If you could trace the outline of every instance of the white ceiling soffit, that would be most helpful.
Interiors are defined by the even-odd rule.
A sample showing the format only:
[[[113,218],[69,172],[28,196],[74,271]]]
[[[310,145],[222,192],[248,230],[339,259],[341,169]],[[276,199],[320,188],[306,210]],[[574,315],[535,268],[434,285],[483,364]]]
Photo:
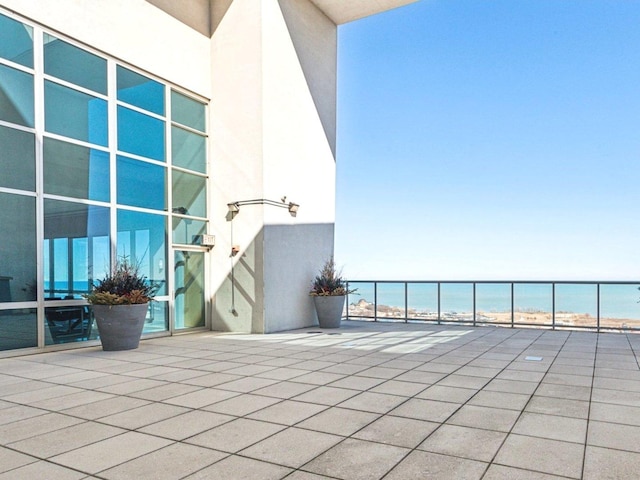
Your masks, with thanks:
[[[364,17],[416,2],[418,0],[311,0],[314,4],[328,16],[334,23],[339,24],[347,23]]]

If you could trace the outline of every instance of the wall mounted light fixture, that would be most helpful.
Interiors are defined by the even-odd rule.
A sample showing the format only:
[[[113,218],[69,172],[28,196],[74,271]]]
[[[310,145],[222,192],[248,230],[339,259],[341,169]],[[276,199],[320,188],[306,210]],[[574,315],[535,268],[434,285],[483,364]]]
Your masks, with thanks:
[[[260,199],[244,200],[228,203],[228,211],[232,220],[239,212],[241,206],[250,205],[269,205],[287,209],[292,217],[296,217],[299,207],[299,205],[293,202],[287,202],[286,196],[279,201],[277,201],[266,199]]]

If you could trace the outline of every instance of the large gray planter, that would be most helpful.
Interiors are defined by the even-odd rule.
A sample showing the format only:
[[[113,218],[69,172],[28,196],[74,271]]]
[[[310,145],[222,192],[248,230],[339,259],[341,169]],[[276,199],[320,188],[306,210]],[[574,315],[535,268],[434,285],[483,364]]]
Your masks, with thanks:
[[[138,348],[148,308],[148,304],[133,304],[131,305],[93,305],[93,312],[96,321],[103,350],[108,351],[128,350]]]
[[[321,328],[338,328],[340,327],[345,299],[345,295],[339,295],[335,296],[313,296],[320,329]]]

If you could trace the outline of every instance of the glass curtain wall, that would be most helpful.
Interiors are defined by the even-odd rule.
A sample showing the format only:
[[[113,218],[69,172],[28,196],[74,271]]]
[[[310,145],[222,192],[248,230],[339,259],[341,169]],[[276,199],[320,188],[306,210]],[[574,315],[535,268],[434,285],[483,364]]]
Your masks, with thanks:
[[[145,333],[169,331],[170,274],[173,270],[172,243],[193,244],[195,235],[207,233],[207,176],[205,104],[160,81],[74,42],[0,10],[0,224],[9,227],[0,229],[0,351],[96,339],[97,329],[92,328],[90,310],[82,296],[88,292],[93,280],[102,277],[117,256],[137,262],[145,276],[162,286],[148,313]]]

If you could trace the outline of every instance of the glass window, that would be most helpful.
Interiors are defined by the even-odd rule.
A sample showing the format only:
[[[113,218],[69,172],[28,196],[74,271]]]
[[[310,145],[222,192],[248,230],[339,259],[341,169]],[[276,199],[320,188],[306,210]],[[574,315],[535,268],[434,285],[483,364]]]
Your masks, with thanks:
[[[120,156],[117,156],[117,202],[121,204],[159,210],[166,210],[166,197],[165,192],[166,178],[166,169],[161,166]]]
[[[106,101],[54,83],[46,80],[45,85],[45,130],[49,132],[104,146],[108,145],[107,105]]]
[[[24,66],[33,68],[33,28],[22,23],[0,14],[0,57],[4,58]]]
[[[194,236],[206,234],[207,223],[203,221],[194,220],[176,217],[173,217],[172,221],[173,231],[172,239],[173,243],[178,244],[190,245],[194,243]]]
[[[175,285],[175,329],[201,327],[205,325],[205,299],[204,276],[205,267],[204,260],[204,252],[175,251],[174,255]]]
[[[174,126],[172,129],[172,161],[173,165],[188,169],[202,173],[206,173],[206,137],[196,134]]]
[[[31,191],[35,191],[35,137],[33,133],[18,130],[0,126],[0,170],[2,173],[0,176],[0,186]]]
[[[167,263],[166,242],[166,217],[162,215],[151,214],[124,210],[118,210],[117,217],[117,228],[118,232],[117,243],[117,257],[125,256],[139,264],[141,273],[148,277],[150,281],[159,284],[158,295],[167,295],[166,282],[167,275],[166,268]]]
[[[0,193],[0,257],[0,303],[13,302],[36,301],[36,282],[37,275],[36,258],[36,198],[32,197],[5,193]]]
[[[165,161],[165,127],[164,122],[150,116],[119,106],[118,109],[118,149],[122,151],[142,156],[161,161]]]
[[[175,91],[171,91],[172,120],[205,133],[205,105]]]
[[[48,138],[44,138],[44,183],[45,193],[102,201],[109,201],[109,154],[106,152]]]
[[[88,292],[90,282],[95,276],[99,276],[105,271],[109,256],[106,239],[109,235],[109,208],[45,199],[44,204],[44,228],[45,238],[44,245],[45,253],[45,299],[81,298],[80,295]],[[96,259],[101,259],[99,264],[94,264]]]
[[[143,330],[143,334],[167,331],[169,329],[168,310],[168,302],[155,300],[150,303],[146,321]]]
[[[33,76],[29,74],[0,64],[0,120],[6,121],[29,127],[34,127],[34,87]]]
[[[172,180],[173,203],[172,210],[175,213],[180,213],[193,216],[206,217],[206,178],[174,170]]]
[[[97,56],[48,34],[44,34],[44,69],[45,73],[105,95],[107,94],[107,60]]]
[[[160,83],[121,66],[117,66],[117,98],[122,101],[154,113],[161,115],[165,115],[164,96],[164,86]]]
[[[0,351],[23,348],[37,347],[37,311],[34,307],[33,309],[22,309],[0,310]]]
[[[78,305],[69,305],[67,306],[53,306],[45,308],[45,317],[46,321],[45,330],[45,345],[84,341],[97,338],[97,328],[94,327],[89,308],[88,306]]]

